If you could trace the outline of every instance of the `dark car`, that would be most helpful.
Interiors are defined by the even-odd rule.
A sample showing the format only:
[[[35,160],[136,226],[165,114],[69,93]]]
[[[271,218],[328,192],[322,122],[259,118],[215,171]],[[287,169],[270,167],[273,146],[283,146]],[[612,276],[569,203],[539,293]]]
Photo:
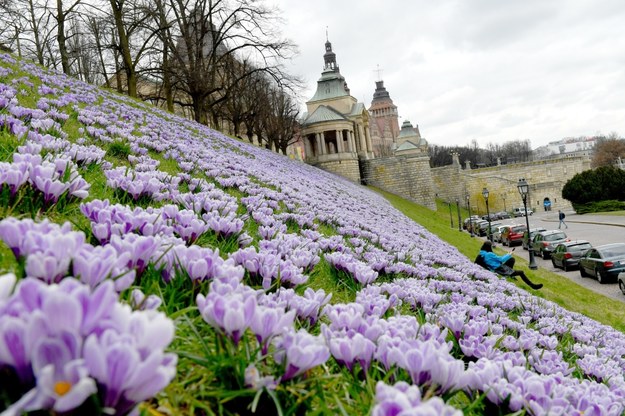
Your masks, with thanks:
[[[558,230],[550,230],[546,231],[543,231],[536,233],[532,241],[531,245],[533,250],[536,255],[540,255],[544,259],[550,258],[551,253],[559,243],[563,242],[568,240],[567,234],[562,231]]]
[[[552,265],[556,268],[561,268],[565,271],[569,271],[571,269],[579,266],[580,259],[592,246],[587,240],[575,240],[573,241],[569,241],[558,244],[551,254]]]
[[[480,236],[486,236],[488,231],[488,227],[489,225],[488,221],[480,220],[478,222],[474,223],[474,234],[476,234]]]
[[[498,219],[510,219],[511,217],[511,216],[508,212],[504,211],[499,211],[501,212],[496,212],[495,214]]]
[[[535,228],[531,228],[528,233],[527,229],[523,234],[522,243],[522,248],[526,250],[530,249],[529,248],[529,242],[532,241],[537,232],[545,231],[547,230],[543,227],[539,227]]]
[[[490,221],[495,221],[499,219],[494,212],[490,214],[484,215],[480,218],[483,220],[484,220],[488,221],[490,217]]]
[[[616,281],[618,274],[625,271],[625,243],[613,243],[591,248],[586,253],[579,261],[579,266],[581,277],[592,276],[596,277],[600,284],[609,281]]]
[[[476,215],[472,215],[471,217],[465,219],[463,224],[463,228],[468,231],[470,231],[471,227],[472,224],[477,221],[481,221],[480,217]]]
[[[510,246],[522,243],[523,232],[527,229],[525,225],[516,225],[512,225],[511,227],[504,230],[501,236],[501,243],[504,245]]]

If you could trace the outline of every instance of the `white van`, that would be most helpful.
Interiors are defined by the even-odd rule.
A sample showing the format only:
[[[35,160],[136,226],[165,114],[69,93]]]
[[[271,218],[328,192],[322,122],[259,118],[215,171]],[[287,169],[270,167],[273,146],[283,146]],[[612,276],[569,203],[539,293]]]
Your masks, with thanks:
[[[525,216],[525,208],[523,207],[516,207],[513,209],[513,213],[514,217],[520,217]],[[532,216],[533,212],[529,207],[527,210],[527,214]]]

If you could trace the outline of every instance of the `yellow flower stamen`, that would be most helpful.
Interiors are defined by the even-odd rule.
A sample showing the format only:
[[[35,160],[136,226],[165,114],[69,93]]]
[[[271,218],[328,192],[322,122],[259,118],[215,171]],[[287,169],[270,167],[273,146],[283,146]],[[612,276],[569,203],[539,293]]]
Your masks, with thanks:
[[[55,393],[59,395],[59,396],[63,396],[64,395],[70,391],[72,386],[70,382],[64,381],[59,381],[55,383],[54,388]]]

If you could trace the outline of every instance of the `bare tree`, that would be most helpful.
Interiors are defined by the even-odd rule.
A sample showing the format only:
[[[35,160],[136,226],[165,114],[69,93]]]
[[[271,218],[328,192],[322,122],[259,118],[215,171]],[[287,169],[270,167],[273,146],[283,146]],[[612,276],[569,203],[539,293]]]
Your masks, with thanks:
[[[56,0],[56,13],[52,15],[56,22],[57,40],[62,69],[65,74],[70,74],[70,59],[67,44],[67,35],[65,27],[66,22],[72,13],[76,12],[82,0],[75,0],[71,2],[63,2],[63,0]]]
[[[142,0],[110,0],[113,21],[116,31],[116,45],[119,55],[117,55],[121,62],[118,68],[117,78],[119,78],[119,70],[123,71],[128,95],[133,97],[137,97],[138,67],[147,50],[151,49],[154,45],[153,43],[158,34],[158,29],[150,28],[151,18],[154,9],[150,1],[142,2]]]
[[[294,47],[288,41],[277,39],[277,34],[272,31],[277,19],[273,10],[267,8],[253,0],[239,0],[235,2],[223,0],[200,0],[190,3],[184,0],[169,0],[175,19],[176,31],[180,37],[170,45],[176,86],[189,96],[191,103],[185,103],[192,107],[195,120],[201,123],[207,124],[209,114],[214,123],[223,112],[221,106],[229,97],[240,83],[258,72],[262,72],[280,82],[286,77],[277,61],[290,55]],[[236,72],[228,69],[233,65],[240,67]]]
[[[297,118],[299,112],[297,104],[287,92],[280,88],[273,87],[268,93],[269,105],[263,113],[262,122],[266,137],[265,144],[267,148],[279,151],[286,155],[287,147],[296,141],[295,132],[298,127]]]
[[[614,165],[619,158],[625,158],[625,142],[615,131],[608,136],[599,138],[598,139],[594,147],[594,152],[591,164],[592,167],[609,166]]]

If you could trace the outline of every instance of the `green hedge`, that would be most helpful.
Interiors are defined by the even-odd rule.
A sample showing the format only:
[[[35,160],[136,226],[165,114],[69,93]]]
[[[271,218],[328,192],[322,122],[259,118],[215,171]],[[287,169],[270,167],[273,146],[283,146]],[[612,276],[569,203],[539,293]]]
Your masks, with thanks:
[[[562,190],[562,197],[568,200],[574,205],[584,205],[598,202],[611,200],[616,201],[625,201],[625,171],[612,166],[603,166],[596,169],[585,171],[577,174],[566,183]]]
[[[577,214],[582,214],[599,212],[603,212],[618,211],[625,210],[625,202],[616,200],[602,200],[604,201],[599,201],[580,204],[573,203],[573,207]]]

